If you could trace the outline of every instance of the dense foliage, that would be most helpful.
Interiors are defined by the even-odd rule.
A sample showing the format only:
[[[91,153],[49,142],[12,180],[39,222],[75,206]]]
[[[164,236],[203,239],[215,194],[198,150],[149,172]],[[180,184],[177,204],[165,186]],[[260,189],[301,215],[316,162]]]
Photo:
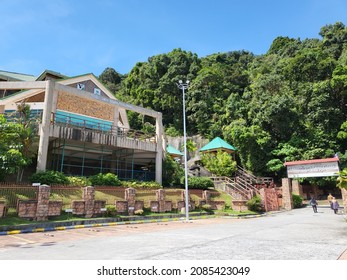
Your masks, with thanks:
[[[201,160],[205,168],[207,169],[213,174],[217,176],[226,176],[231,177],[234,171],[236,171],[237,167],[236,161],[234,161],[230,155],[226,152],[219,150],[218,149],[217,153],[206,153],[201,156]]]
[[[321,39],[299,39],[284,37],[279,37],[274,40],[266,54],[256,56],[247,51],[235,51],[214,54],[200,58],[195,54],[177,48],[170,52],[150,57],[147,62],[138,62],[127,76],[120,76],[109,68],[101,75],[104,81],[110,86],[114,85],[116,98],[154,109],[163,113],[163,122],[167,130],[172,134],[182,131],[182,93],[177,86],[177,81],[189,79],[190,85],[186,95],[187,127],[189,135],[199,134],[210,139],[219,136],[238,148],[238,160],[243,166],[257,175],[282,177],[285,171],[283,164],[285,161],[332,157],[338,152],[342,166],[346,164],[347,132],[346,112],[347,80],[347,29],[343,23],[339,22],[322,27],[319,33]],[[130,120],[137,128],[149,120],[132,116]]]

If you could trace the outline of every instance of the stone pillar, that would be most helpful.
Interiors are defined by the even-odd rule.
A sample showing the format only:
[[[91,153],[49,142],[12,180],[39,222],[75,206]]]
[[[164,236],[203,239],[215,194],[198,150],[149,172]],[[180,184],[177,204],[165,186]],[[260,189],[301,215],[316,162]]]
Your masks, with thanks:
[[[165,190],[161,189],[158,189],[156,192],[156,200],[158,201],[159,207],[158,212],[165,212],[166,208],[165,210],[165,205],[166,197]]]
[[[38,187],[37,200],[37,205],[35,219],[37,221],[45,221],[48,219],[49,205],[50,190],[50,186],[46,185],[41,185]]]
[[[164,147],[163,142],[163,131],[162,118],[162,114],[158,112],[158,116],[156,118],[156,141],[157,139],[156,152],[155,171],[155,179],[157,183],[162,184],[162,171],[163,155],[163,151]]]
[[[206,190],[204,191],[203,192],[203,200],[206,200],[206,204],[210,204],[211,196],[211,192]]]
[[[83,192],[82,196],[85,204],[85,216],[86,218],[90,218],[93,216],[94,212],[95,191],[94,187],[90,186],[88,186],[83,188]]]
[[[344,213],[347,214],[347,189],[343,188],[341,188],[342,198],[344,210]]]
[[[283,178],[282,181],[282,194],[283,208],[287,210],[289,210],[293,209],[292,189],[291,183],[291,179],[289,178]]]
[[[135,208],[136,196],[136,190],[133,188],[127,188],[125,191],[125,199],[128,203],[128,214],[130,215],[134,215]]]
[[[45,171],[46,169],[47,158],[49,141],[49,133],[51,116],[53,104],[54,87],[55,85],[53,80],[46,81],[46,85],[44,101],[44,105],[42,119],[40,127],[39,135],[40,135],[38,151],[37,162],[37,171]]]
[[[302,187],[299,182],[298,180],[292,180],[292,190],[293,194],[299,195],[299,196],[303,197],[303,191]]]
[[[0,105],[0,114],[3,114],[5,111],[5,105]]]

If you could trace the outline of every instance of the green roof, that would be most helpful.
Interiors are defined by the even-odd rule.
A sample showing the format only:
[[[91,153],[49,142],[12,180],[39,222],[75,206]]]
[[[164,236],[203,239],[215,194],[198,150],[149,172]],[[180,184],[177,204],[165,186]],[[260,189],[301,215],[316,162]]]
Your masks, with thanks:
[[[236,148],[231,145],[219,137],[217,137],[215,138],[199,150],[202,151],[206,151],[213,150],[224,149],[229,150],[236,151]]]
[[[12,81],[35,81],[36,77],[32,75],[18,73],[6,71],[0,70],[0,78],[1,80]]]
[[[167,150],[166,148],[167,153],[175,155],[179,155],[182,156],[185,155],[177,149],[170,145],[170,144],[168,145],[167,146]]]

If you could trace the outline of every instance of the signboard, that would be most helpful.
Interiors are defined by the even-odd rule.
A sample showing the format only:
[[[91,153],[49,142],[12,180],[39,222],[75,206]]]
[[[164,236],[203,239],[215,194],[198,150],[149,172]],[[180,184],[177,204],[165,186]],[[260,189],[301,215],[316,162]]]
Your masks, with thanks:
[[[287,162],[285,164],[287,167],[288,178],[296,178],[317,177],[338,176],[337,172],[340,172],[338,162],[338,158],[330,158],[332,159],[309,160],[305,161]]]

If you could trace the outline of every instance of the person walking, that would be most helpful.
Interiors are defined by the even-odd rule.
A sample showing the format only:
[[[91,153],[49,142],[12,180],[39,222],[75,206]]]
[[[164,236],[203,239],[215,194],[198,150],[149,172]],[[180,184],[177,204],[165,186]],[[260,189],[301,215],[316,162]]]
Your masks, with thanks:
[[[335,214],[339,213],[338,212],[339,204],[335,197],[333,197],[332,202],[332,209],[333,209]]]
[[[310,205],[311,205],[314,212],[315,213],[319,212],[317,210],[317,206],[318,204],[314,196],[313,196],[310,201]]]
[[[330,208],[333,209],[332,205],[332,201],[333,197],[330,192],[329,195],[328,194],[327,199],[330,205]]]

